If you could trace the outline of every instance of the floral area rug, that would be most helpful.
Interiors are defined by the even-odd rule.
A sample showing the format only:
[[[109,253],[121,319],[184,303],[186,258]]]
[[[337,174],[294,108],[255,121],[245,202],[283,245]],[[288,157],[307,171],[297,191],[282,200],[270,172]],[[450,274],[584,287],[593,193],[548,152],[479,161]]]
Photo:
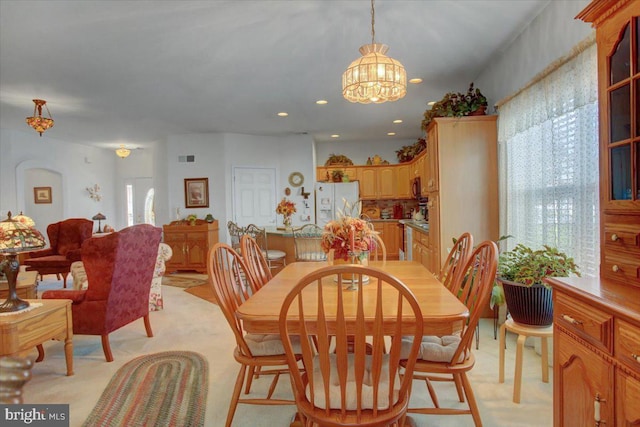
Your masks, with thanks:
[[[208,371],[208,363],[204,357],[198,353],[186,351],[172,351],[146,355],[134,359],[122,366],[110,381],[95,407],[82,427],[133,426],[188,426],[195,427],[204,425],[209,376]]]

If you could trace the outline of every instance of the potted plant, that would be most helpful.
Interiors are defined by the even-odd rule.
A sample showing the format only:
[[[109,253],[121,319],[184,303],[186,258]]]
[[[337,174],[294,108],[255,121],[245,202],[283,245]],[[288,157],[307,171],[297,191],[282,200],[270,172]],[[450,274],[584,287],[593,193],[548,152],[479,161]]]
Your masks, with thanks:
[[[340,165],[346,166],[353,165],[353,161],[346,156],[344,155],[331,153],[325,163],[325,166]]]
[[[541,326],[552,325],[553,319],[552,288],[542,280],[547,277],[565,277],[573,274],[580,276],[577,266],[572,258],[555,248],[545,245],[542,249],[534,250],[519,243],[513,250],[502,253],[499,258],[498,271],[498,281],[502,283],[507,306],[513,320],[518,323]]]
[[[331,172],[332,181],[335,182],[342,182],[343,180],[344,175],[344,171],[340,169],[336,169]]]
[[[459,117],[473,115],[482,115],[486,113],[487,99],[478,88],[474,88],[473,81],[465,94],[461,93],[449,92],[439,101],[433,104],[431,109],[425,111],[422,127],[425,132],[428,126],[435,117]]]

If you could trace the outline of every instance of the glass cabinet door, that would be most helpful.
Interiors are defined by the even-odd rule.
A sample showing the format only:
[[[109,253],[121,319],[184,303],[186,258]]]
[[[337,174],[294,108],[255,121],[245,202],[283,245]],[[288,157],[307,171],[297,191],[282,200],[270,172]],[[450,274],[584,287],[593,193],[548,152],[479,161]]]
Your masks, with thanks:
[[[634,17],[623,29],[620,33],[620,39],[613,47],[608,59],[608,86],[607,90],[608,118],[607,146],[609,179],[609,201],[640,200],[640,178],[638,170],[640,166],[640,73],[639,69],[640,17]]]

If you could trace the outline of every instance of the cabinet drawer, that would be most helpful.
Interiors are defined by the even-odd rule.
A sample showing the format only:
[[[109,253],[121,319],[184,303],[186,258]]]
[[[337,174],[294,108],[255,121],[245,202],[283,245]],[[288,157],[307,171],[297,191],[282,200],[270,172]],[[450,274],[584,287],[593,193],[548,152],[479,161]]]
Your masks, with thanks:
[[[624,283],[632,283],[640,286],[640,254],[626,253],[610,250],[604,254],[604,261],[601,270],[603,276]]]
[[[426,246],[428,246],[428,239],[429,235],[421,232],[419,232],[415,234],[417,234],[419,242],[423,245]]]
[[[640,327],[631,324],[623,320],[615,319],[615,357],[622,361],[640,373]]]
[[[604,231],[604,245],[607,250],[617,250],[640,256],[640,226],[633,224],[605,224]]]
[[[612,347],[613,317],[607,313],[585,304],[571,297],[558,293],[556,297],[554,308],[554,322],[580,337],[595,346],[611,354],[613,349]]]

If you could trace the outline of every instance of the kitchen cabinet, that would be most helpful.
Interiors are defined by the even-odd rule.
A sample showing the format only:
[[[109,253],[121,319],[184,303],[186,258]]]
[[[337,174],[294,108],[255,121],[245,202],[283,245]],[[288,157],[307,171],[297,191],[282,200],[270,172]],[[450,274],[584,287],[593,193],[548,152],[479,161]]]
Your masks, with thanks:
[[[426,265],[432,272],[438,272],[452,245],[452,239],[458,237],[465,232],[471,233],[476,243],[488,240],[496,241],[499,237],[498,182],[497,157],[497,135],[496,116],[487,115],[456,118],[437,118],[432,121],[427,130],[427,154],[423,157],[426,164],[422,167],[427,179],[420,180],[427,191],[422,194],[428,198],[429,241],[426,250],[427,256]]]
[[[369,166],[357,168],[357,178],[360,183],[360,198],[365,200],[390,199],[396,198],[396,191],[397,171],[395,166],[387,165],[383,166]]]
[[[377,231],[382,239],[386,249],[387,255],[387,260],[399,260],[399,251],[400,229],[397,221],[373,221],[372,223],[375,231]]]
[[[397,180],[395,194],[395,198],[400,199],[412,199],[411,188],[411,181],[413,177],[412,175],[413,167],[409,164],[402,164],[398,166],[395,166],[397,171]]]
[[[207,273],[207,257],[209,249],[218,243],[218,235],[219,229],[217,220],[211,223],[201,220],[196,220],[196,225],[191,225],[184,221],[175,221],[167,225],[163,225],[164,238],[164,242],[171,247],[173,253],[171,258],[166,263],[166,274],[176,271],[195,271],[201,273]]]
[[[640,287],[640,63],[640,1],[615,1],[607,0],[593,2],[577,17],[596,26],[596,35],[598,63],[598,82],[599,122],[601,251],[600,270],[601,277]]]
[[[343,175],[348,177],[349,181],[353,181],[357,180],[357,168],[354,166],[345,167],[337,166],[331,166],[327,167],[316,167],[316,180],[319,182],[333,182],[332,175],[333,171],[340,170],[345,174]]]

